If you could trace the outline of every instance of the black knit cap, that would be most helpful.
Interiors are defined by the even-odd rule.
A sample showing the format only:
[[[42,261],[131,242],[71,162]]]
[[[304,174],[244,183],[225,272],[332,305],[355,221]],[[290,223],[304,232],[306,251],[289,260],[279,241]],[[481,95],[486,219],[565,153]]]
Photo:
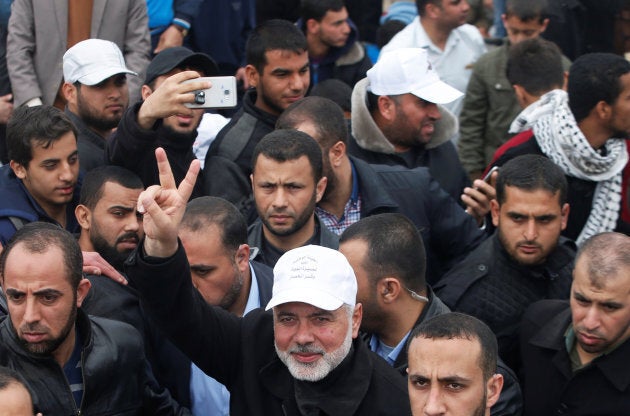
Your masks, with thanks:
[[[214,76],[218,75],[218,68],[214,60],[204,53],[196,53],[185,47],[173,47],[164,50],[155,56],[148,66],[146,74],[145,84],[149,84],[159,76],[167,73],[176,68],[183,68],[185,67],[196,68],[204,72],[203,76]]]

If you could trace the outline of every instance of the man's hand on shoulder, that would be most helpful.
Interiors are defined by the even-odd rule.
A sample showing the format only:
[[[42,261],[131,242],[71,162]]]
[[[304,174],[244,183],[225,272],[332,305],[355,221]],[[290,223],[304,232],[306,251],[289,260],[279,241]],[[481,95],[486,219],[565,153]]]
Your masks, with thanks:
[[[83,274],[103,275],[121,284],[126,285],[127,281],[124,276],[117,271],[117,270],[101,257],[99,253],[83,251]]]

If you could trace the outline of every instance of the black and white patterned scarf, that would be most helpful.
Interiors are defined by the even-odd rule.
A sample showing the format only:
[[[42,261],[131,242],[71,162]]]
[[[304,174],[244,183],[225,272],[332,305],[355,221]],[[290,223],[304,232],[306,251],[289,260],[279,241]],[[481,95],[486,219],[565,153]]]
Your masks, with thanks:
[[[528,107],[515,119],[510,128],[510,132],[518,132],[531,128],[543,153],[561,168],[566,175],[586,180],[597,182],[590,214],[577,240],[578,245],[593,235],[614,229],[618,219],[621,201],[622,179],[622,172],[628,160],[628,155],[625,140],[612,138],[604,144],[605,151],[601,154],[592,148],[579,128],[568,104],[568,94],[562,90],[553,90]]]

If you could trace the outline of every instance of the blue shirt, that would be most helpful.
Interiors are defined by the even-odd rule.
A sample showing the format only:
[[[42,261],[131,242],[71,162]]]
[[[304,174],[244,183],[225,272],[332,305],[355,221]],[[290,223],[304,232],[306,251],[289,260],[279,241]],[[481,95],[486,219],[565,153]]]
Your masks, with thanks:
[[[335,215],[318,206],[314,209],[320,220],[329,230],[337,235],[341,235],[346,228],[361,219],[361,200],[358,179],[354,165],[351,161],[352,177],[353,183],[351,196],[345,205],[343,214],[338,220]]]
[[[193,415],[198,416],[216,415],[227,416],[230,414],[229,409],[230,394],[225,386],[206,374],[193,363],[191,363],[191,377],[190,381],[191,403],[192,403],[191,410]],[[254,269],[250,263],[251,279],[251,285],[247,303],[245,307],[244,314],[246,314],[252,310],[260,307],[259,289]]]
[[[370,342],[370,349],[386,360],[391,366],[393,366],[398,356],[405,346],[410,333],[409,331],[403,338],[395,347],[391,347],[383,344],[380,340],[376,335],[372,335]]]

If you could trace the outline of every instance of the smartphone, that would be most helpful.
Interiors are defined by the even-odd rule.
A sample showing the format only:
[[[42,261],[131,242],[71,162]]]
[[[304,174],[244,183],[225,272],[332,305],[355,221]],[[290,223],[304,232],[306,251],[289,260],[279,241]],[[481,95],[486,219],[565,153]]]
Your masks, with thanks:
[[[499,167],[497,166],[493,166],[483,178],[483,181],[489,184],[493,173],[499,170]]]
[[[191,103],[184,103],[188,108],[229,108],[237,106],[237,99],[236,78],[233,76],[219,76],[217,77],[205,77],[184,81],[187,82],[208,81],[212,83],[212,87],[208,89],[194,91],[195,97],[195,101]]]

